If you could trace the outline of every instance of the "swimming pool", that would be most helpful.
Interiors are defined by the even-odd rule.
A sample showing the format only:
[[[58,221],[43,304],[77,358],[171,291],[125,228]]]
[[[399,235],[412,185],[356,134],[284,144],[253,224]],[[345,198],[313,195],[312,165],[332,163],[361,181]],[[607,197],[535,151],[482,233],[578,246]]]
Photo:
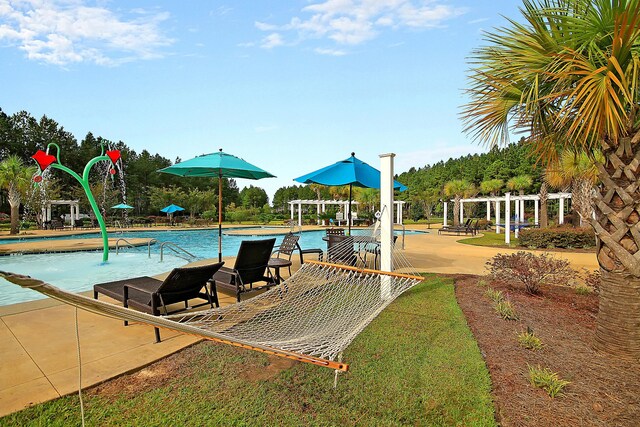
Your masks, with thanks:
[[[65,253],[0,256],[0,270],[29,275],[65,289],[77,292],[91,290],[93,284],[107,281],[124,279],[128,277],[159,274],[186,263],[184,259],[172,256],[170,251],[164,251],[164,262],[159,262],[160,244],[151,245],[152,259],[148,259],[147,246],[125,249],[118,255],[111,251],[108,263],[102,263],[100,253],[94,251]],[[110,233],[109,238],[144,238],[155,239],[159,242],[171,242],[195,255],[198,259],[217,258],[218,254],[217,239],[217,230],[207,229],[203,230],[175,230]],[[0,278],[0,306],[44,298],[41,294],[31,290],[20,288]],[[249,234],[252,229],[243,229],[248,233],[244,235],[235,235],[225,234],[222,239],[223,247],[223,256],[234,256],[238,251],[241,241],[276,237],[276,246],[282,241],[284,235]],[[325,236],[325,230],[303,232],[299,242],[302,249],[315,248],[326,249],[326,242],[321,239]],[[99,232],[90,234],[57,236],[50,239],[99,238]],[[0,244],[25,240],[13,238],[11,241],[3,240]],[[35,240],[50,240],[42,237]],[[416,232],[407,231],[408,235]]]

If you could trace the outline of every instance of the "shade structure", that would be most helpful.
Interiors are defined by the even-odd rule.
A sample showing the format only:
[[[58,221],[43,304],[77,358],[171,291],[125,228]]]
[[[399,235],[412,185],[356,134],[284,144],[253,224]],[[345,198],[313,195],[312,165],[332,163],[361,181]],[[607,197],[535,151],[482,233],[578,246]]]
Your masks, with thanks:
[[[186,177],[215,177],[219,178],[218,217],[218,249],[219,261],[222,261],[222,178],[240,178],[256,180],[275,176],[268,172],[258,167],[253,165],[238,157],[225,153],[220,149],[218,152],[202,155],[159,170],[158,172],[171,174]]]
[[[174,204],[172,204],[168,206],[162,209],[161,208],[161,212],[168,213],[166,214],[171,214],[178,211],[184,211],[184,208]]]
[[[115,205],[110,208],[114,209],[134,209],[132,208],[134,207],[127,204],[122,203]]]
[[[380,189],[380,171],[355,157],[355,153],[351,152],[351,157],[302,176],[294,179],[294,181],[307,184],[313,183],[330,186],[334,186],[349,185],[348,224],[349,234],[351,230],[351,212],[352,186]],[[394,189],[405,191],[407,187],[394,180]]]

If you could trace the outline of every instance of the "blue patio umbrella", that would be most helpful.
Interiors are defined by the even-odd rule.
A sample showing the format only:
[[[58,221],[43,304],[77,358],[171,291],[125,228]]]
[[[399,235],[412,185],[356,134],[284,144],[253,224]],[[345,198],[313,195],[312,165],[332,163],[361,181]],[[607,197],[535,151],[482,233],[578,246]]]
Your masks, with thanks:
[[[379,189],[381,179],[379,170],[356,158],[353,151],[351,157],[302,176],[294,179],[294,181],[307,184],[313,183],[330,186],[334,186],[349,185],[348,225],[349,235],[351,230],[351,212],[352,186]],[[394,180],[394,188],[404,192],[408,187]]]
[[[158,172],[171,174],[186,177],[217,177],[219,185],[218,188],[218,198],[219,202],[218,209],[218,235],[219,261],[222,261],[222,182],[222,178],[242,178],[255,180],[275,176],[264,170],[247,162],[241,158],[225,153],[220,148],[219,152],[202,155],[159,170]]]
[[[127,204],[122,203],[115,205],[110,208],[114,209],[134,209],[132,208],[134,207]]]
[[[168,214],[172,214],[178,211],[184,211],[184,208],[174,204],[172,204],[170,205],[165,207],[160,211]]]

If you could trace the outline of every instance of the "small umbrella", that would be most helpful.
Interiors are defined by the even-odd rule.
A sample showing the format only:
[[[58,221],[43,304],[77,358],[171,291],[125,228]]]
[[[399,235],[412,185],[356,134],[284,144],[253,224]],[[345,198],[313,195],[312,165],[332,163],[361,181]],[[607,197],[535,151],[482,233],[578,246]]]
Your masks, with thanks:
[[[355,153],[351,152],[351,157],[297,178],[294,181],[307,184],[312,183],[331,186],[349,185],[348,225],[349,235],[351,230],[351,212],[352,186],[380,189],[380,172],[371,166],[355,157]],[[394,180],[394,188],[404,192],[408,187]]]
[[[168,217],[171,224],[173,224],[173,218],[172,220],[173,213],[180,211],[184,211],[184,208],[181,207],[177,205],[172,204],[166,207],[162,209],[161,208],[161,212],[167,213],[167,217]]]
[[[134,207],[127,204],[121,203],[116,205],[115,205],[110,208],[115,209],[125,209],[123,210],[130,209],[134,209],[132,208]]]
[[[174,204],[171,204],[171,205],[164,207],[166,208],[161,209],[161,213],[162,212],[169,214],[176,213],[174,212],[180,211],[184,211],[184,208],[181,207]]]
[[[219,194],[218,219],[219,223],[218,232],[219,261],[222,261],[222,178],[242,178],[255,180],[275,176],[235,156],[225,153],[220,148],[219,152],[203,155],[176,164],[160,170],[158,172],[187,177],[215,177],[219,178]]]

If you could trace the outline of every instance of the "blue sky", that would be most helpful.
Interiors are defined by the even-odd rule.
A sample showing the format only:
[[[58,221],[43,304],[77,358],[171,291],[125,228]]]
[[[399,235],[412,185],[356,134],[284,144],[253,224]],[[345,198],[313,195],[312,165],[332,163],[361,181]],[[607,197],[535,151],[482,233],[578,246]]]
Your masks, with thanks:
[[[488,148],[464,135],[458,115],[464,100],[466,57],[482,43],[482,31],[506,24],[503,16],[517,17],[518,0],[314,0],[269,2],[169,1],[0,0],[0,106],[8,115],[24,109],[37,117],[46,114],[82,140],[88,131],[111,140],[121,140],[140,153],[143,148],[171,159],[186,159],[222,148],[279,176],[255,182],[239,180],[240,187],[251,184],[265,188],[271,197],[280,186],[293,185],[293,178],[348,157],[353,150],[357,157],[379,168],[379,153],[396,152],[396,173]]]

